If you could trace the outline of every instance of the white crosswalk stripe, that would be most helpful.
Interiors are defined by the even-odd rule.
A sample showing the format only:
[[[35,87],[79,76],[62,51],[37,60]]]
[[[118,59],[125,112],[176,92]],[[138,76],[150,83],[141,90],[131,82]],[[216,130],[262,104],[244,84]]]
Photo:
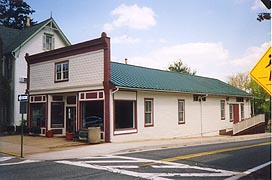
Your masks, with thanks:
[[[241,172],[227,171],[229,170],[216,169],[207,167],[193,166],[185,164],[177,163],[173,162],[169,162],[132,157],[120,156],[106,155],[108,156],[94,157],[90,157],[82,158],[75,160],[70,160],[54,161],[57,163],[65,164],[100,170],[108,171],[113,173],[117,173],[130,176],[143,178],[145,179],[168,180],[174,177],[225,177],[225,178],[229,177],[234,176]],[[141,165],[138,165],[142,163],[154,163],[147,167],[145,165],[144,169]],[[178,173],[176,172],[178,168]],[[158,172],[156,172],[156,168]],[[171,170],[173,171],[171,174]]]
[[[25,160],[18,158],[17,158],[10,156],[3,156],[5,157],[0,157],[0,166],[5,166],[16,165],[30,163],[40,162],[41,161],[35,160]],[[12,161],[12,162],[10,161],[11,159]]]

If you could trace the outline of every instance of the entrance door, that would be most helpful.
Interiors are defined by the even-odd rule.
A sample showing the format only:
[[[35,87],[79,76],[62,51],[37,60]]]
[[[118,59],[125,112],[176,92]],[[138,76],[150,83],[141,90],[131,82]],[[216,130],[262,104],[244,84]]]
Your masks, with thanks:
[[[66,131],[69,132],[75,132],[76,130],[76,107],[66,107]]]
[[[239,105],[238,104],[234,104],[233,106],[234,118],[234,122],[233,123],[235,124],[239,122]]]

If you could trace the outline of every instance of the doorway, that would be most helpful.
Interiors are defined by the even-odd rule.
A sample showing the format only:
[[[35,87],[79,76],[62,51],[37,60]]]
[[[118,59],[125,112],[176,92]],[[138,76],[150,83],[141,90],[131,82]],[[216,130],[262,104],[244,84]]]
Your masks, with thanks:
[[[66,107],[66,132],[76,132],[76,107]]]
[[[235,104],[234,103],[233,108],[234,116],[233,114],[234,119],[234,122],[233,123],[235,124],[239,122],[239,104]]]

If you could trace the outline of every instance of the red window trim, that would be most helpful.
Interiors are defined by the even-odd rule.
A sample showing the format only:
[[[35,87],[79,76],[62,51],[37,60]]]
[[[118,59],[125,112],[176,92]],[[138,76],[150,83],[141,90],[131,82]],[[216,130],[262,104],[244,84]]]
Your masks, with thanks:
[[[220,100],[220,112],[221,120],[225,120],[226,118],[226,101],[224,100]],[[223,101],[224,103],[224,117],[222,117],[221,110],[222,112],[221,105]]]
[[[179,106],[178,108],[178,113],[177,111],[178,117],[178,124],[185,124],[186,120],[185,122],[185,100],[183,99],[178,99],[178,106],[179,104],[179,102],[183,102],[184,104],[184,111],[183,109],[184,113],[184,120],[181,122],[179,119]]]
[[[144,127],[153,127],[154,125],[154,98],[144,98]],[[147,101],[151,101],[151,123],[149,124],[146,123],[146,119],[145,112],[146,114],[145,102]]]

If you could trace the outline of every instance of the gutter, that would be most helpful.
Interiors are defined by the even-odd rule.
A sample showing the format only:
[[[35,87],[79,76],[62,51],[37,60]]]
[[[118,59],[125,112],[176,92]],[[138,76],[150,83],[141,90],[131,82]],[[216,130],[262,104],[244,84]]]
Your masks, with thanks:
[[[119,91],[120,88],[117,86],[116,85],[116,89],[111,93],[113,94]]]
[[[151,89],[135,88],[124,87],[116,86],[119,89],[137,90],[146,91],[151,91],[162,92],[177,93],[192,94],[198,95],[202,95],[204,97],[208,97],[208,93],[197,93],[191,92],[177,91],[165,90]],[[219,94],[215,94],[209,93],[210,95],[221,96],[236,97],[252,98],[253,98],[253,96],[249,96],[237,95]]]

